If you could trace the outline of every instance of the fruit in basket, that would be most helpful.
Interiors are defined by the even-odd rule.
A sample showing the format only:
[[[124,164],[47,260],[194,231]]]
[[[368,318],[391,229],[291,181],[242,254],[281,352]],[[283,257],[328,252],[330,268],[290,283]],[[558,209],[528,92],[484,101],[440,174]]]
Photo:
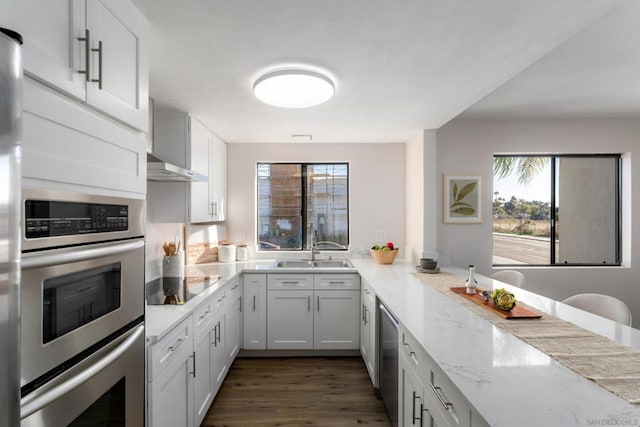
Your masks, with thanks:
[[[503,288],[493,290],[491,297],[495,305],[500,309],[505,311],[509,311],[513,309],[516,304],[516,300],[514,294],[510,292]]]

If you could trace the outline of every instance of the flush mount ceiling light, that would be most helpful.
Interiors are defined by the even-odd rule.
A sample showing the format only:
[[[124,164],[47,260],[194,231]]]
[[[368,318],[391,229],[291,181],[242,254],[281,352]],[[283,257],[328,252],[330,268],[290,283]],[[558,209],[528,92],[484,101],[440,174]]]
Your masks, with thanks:
[[[335,92],[335,86],[332,80],[323,74],[314,71],[303,69],[279,69],[265,74],[258,78],[254,84],[253,88],[255,96],[261,101],[270,105],[285,108],[307,108],[321,104],[329,100]]]

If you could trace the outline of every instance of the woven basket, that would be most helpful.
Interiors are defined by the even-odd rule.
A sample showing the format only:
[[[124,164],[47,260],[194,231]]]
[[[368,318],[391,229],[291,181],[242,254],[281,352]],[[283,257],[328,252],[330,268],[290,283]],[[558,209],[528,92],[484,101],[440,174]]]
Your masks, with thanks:
[[[371,249],[370,251],[372,256],[376,263],[381,264],[392,264],[396,258],[398,254],[399,250],[389,250],[391,251],[375,250]]]

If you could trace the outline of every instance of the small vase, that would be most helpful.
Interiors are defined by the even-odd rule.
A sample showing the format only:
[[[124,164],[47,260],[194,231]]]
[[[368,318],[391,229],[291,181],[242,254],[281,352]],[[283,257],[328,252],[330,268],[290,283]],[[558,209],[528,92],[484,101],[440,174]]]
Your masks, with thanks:
[[[477,288],[477,284],[478,284],[475,278],[475,268],[472,264],[469,267],[469,276],[465,284],[466,289],[466,293],[471,295],[476,294]]]

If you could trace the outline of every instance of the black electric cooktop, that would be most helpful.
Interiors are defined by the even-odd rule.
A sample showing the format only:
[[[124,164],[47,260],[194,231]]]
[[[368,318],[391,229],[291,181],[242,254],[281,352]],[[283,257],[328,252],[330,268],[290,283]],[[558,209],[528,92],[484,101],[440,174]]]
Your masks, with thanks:
[[[162,277],[146,283],[146,300],[148,305],[179,304],[183,304],[216,283],[220,278],[220,276],[201,276],[197,277],[186,277],[182,278],[170,277]]]

